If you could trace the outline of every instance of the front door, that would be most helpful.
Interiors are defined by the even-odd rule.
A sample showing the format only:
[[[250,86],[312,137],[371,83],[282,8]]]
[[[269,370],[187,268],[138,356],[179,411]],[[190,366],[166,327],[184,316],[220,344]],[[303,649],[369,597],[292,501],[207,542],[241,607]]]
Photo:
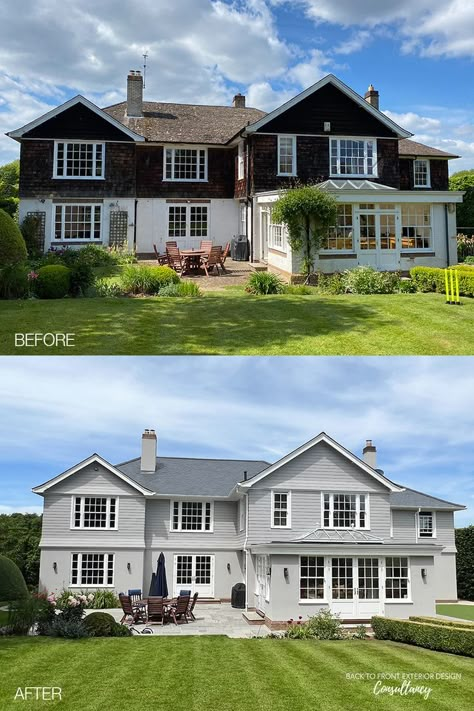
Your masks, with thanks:
[[[268,577],[269,557],[265,555],[256,556],[256,588],[255,592],[256,600],[256,610],[265,615],[266,603],[269,599],[269,582]]]
[[[182,589],[190,590],[193,595],[196,591],[202,597],[214,597],[214,555],[175,555],[174,560],[174,595],[177,596]]]
[[[366,619],[381,612],[379,558],[363,558],[341,557],[331,559],[331,570],[332,574],[331,587],[331,611],[340,614],[342,619]]]
[[[359,253],[361,264],[368,265],[382,271],[393,271],[399,268],[400,241],[398,225],[399,220],[395,209],[381,210],[369,205],[374,208],[369,211],[361,210],[358,215],[359,233]]]

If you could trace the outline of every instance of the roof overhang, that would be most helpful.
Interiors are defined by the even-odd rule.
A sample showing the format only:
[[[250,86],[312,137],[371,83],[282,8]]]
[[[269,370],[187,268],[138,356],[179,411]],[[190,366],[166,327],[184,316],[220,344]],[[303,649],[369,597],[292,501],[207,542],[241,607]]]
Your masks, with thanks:
[[[381,545],[367,544],[328,544],[282,543],[276,542],[274,543],[249,543],[248,548],[252,554],[313,555],[345,555],[349,553],[359,554],[364,553],[371,555],[430,556],[438,554],[444,550],[444,546],[440,545],[408,544],[385,544]]]
[[[367,102],[367,101],[334,75],[330,74],[308,88],[256,122],[247,126],[244,133],[249,134],[254,133],[278,116],[302,101],[328,84],[332,84],[388,128],[400,138],[408,138],[414,134],[405,130],[380,111]]]
[[[334,195],[338,201],[344,202],[375,203],[378,197],[383,203],[431,203],[435,204],[458,203],[462,203],[465,192],[461,191],[403,191],[391,189],[377,191],[373,190],[362,191],[358,189],[326,189],[326,191]],[[263,204],[275,202],[288,191],[282,190],[275,190],[258,193],[254,196],[259,204]]]
[[[31,122],[18,129],[6,133],[6,135],[15,140],[19,141],[23,138],[24,134],[78,104],[82,104],[96,114],[122,132],[134,141],[139,142],[145,141],[144,137],[136,133],[128,128],[123,124],[109,115],[89,100],[79,94],[61,105],[55,108]]]
[[[85,467],[91,464],[95,463],[99,464],[126,483],[144,495],[152,495],[152,491],[140,485],[135,481],[131,479],[99,455],[95,453],[76,465],[43,484],[32,489],[33,493],[41,495],[48,491],[52,487],[65,480],[80,471]]]
[[[245,481],[239,483],[239,489],[244,490],[249,489],[256,483],[260,481],[308,450],[312,447],[320,443],[325,443],[354,464],[360,469],[378,481],[391,491],[398,492],[403,491],[405,487],[400,487],[389,480],[330,437],[326,433],[322,432],[314,438],[279,460],[249,480]]]

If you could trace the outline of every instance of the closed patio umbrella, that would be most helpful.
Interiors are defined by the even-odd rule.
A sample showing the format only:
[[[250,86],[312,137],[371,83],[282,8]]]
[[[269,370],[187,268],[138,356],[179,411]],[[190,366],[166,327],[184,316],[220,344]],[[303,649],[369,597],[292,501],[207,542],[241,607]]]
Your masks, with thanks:
[[[152,574],[151,582],[149,590],[149,596],[153,596],[155,595],[154,590],[156,578],[156,574],[154,571]]]
[[[156,595],[164,598],[168,597],[168,590],[166,574],[165,561],[165,557],[162,551],[158,559],[156,576],[155,581]]]

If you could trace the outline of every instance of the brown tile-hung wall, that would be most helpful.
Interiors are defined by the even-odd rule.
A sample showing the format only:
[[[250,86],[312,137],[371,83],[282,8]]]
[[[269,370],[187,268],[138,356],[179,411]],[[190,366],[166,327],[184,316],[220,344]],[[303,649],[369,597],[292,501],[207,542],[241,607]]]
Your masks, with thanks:
[[[417,191],[430,190],[438,190],[443,191],[449,189],[449,184],[448,161],[443,159],[430,159],[431,188],[416,188]],[[414,190],[414,163],[412,158],[400,159],[400,190]]]

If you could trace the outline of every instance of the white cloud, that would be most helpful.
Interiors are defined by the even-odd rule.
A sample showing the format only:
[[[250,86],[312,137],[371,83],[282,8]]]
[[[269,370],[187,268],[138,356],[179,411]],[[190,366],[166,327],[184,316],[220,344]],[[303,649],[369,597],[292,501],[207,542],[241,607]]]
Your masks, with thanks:
[[[0,514],[26,513],[31,513],[42,514],[42,506],[35,506],[19,504],[14,506],[8,506],[0,505]]]
[[[340,43],[334,50],[335,54],[348,55],[367,47],[374,38],[374,33],[366,30],[362,30],[355,33],[349,38]]]
[[[438,119],[422,116],[413,112],[397,113],[387,110],[382,112],[402,127],[414,133],[423,131],[435,134],[439,134],[441,129],[441,121]]]

